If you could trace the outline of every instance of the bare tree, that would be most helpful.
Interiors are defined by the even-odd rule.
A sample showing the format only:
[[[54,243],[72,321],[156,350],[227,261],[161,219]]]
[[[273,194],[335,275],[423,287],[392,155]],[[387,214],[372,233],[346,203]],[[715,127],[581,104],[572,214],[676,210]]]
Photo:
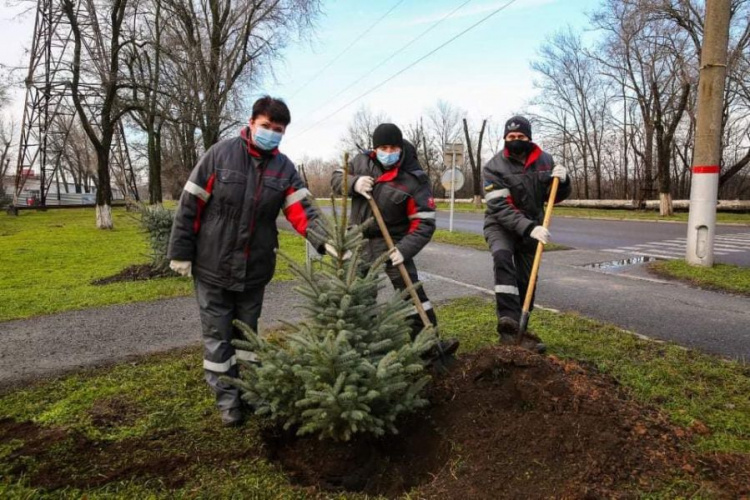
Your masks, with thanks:
[[[465,113],[448,102],[443,100],[439,100],[434,107],[428,110],[427,117],[431,132],[435,139],[435,145],[438,149],[442,165],[446,165],[445,158],[442,157],[447,144],[456,142],[460,139],[462,131],[461,126],[461,118]]]
[[[576,148],[582,161],[582,181],[584,198],[590,198],[590,184],[593,177],[596,198],[602,199],[602,155],[605,133],[610,121],[610,105],[612,98],[612,89],[602,76],[598,62],[586,53],[581,37],[569,28],[556,34],[541,47],[539,60],[532,63],[532,67],[542,78],[534,83],[541,92],[533,103],[539,111],[535,116],[545,128],[562,137],[563,142]]]
[[[373,113],[369,107],[361,106],[355,113],[350,121],[345,134],[341,139],[343,149],[351,154],[355,154],[361,150],[368,150],[372,149],[372,135],[376,127],[382,123],[390,122],[388,115],[382,112],[377,113]]]
[[[126,46],[126,62],[130,78],[133,83],[131,100],[140,104],[130,115],[147,137],[147,148],[149,191],[149,204],[157,204],[162,202],[162,134],[165,118],[165,109],[176,96],[170,96],[163,88],[164,81],[162,32],[164,23],[162,1],[140,1],[136,0],[133,7],[133,12],[127,28],[128,38],[135,42]]]
[[[134,108],[122,106],[120,91],[124,86],[121,71],[123,41],[121,36],[128,5],[127,0],[114,0],[110,3],[96,4],[91,0],[80,11],[73,0],[62,0],[63,10],[71,26],[74,44],[73,60],[71,64],[72,78],[70,85],[72,99],[81,125],[96,152],[97,167],[96,218],[98,229],[113,229],[111,210],[112,196],[109,171],[112,142],[121,118]],[[92,83],[86,82],[82,85],[82,75],[85,71],[100,83],[100,91],[92,104],[90,94]],[[81,21],[92,23],[95,29],[84,34]],[[92,59],[86,58],[86,68],[83,67],[82,55],[85,44],[86,52]],[[88,18],[79,19],[83,11]]]
[[[426,131],[423,118],[421,117],[408,126],[405,132],[407,139],[415,146],[420,164],[427,174],[430,181],[431,188],[434,193],[440,186],[440,176],[437,167],[440,158],[440,154],[435,146],[435,138]]]
[[[472,188],[474,205],[478,208],[482,207],[483,192],[481,178],[481,172],[482,164],[481,159],[484,135],[487,123],[487,119],[483,120],[478,136],[477,142],[476,155],[472,145],[472,141],[471,136],[466,118],[463,118],[463,127],[471,169],[473,190]]]
[[[213,0],[209,1],[187,0],[164,0],[163,5],[165,38],[171,40],[165,54],[175,66],[177,76],[185,86],[187,93],[182,98],[192,100],[205,150],[217,142],[226,130],[238,124],[229,114],[233,106],[241,102],[242,92],[262,75],[271,73],[267,64],[276,56],[293,34],[306,32],[320,11],[319,0]]]
[[[10,170],[13,143],[14,143],[17,131],[17,124],[12,120],[7,120],[3,117],[0,121],[0,202],[6,197],[4,181]]]

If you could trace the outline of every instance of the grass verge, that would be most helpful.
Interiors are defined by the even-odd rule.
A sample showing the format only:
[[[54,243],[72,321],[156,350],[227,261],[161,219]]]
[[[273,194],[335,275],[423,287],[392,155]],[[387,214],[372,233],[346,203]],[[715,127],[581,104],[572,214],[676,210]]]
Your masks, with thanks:
[[[447,244],[468,247],[480,250],[488,250],[488,246],[483,236],[478,234],[458,231],[451,232],[447,230],[437,229],[435,232],[431,241]],[[551,251],[566,250],[570,248],[568,247],[554,243],[550,243],[545,246],[545,252]]]
[[[131,265],[149,262],[149,249],[145,233],[140,229],[138,216],[116,207],[113,211],[114,231],[96,230],[94,209],[49,210],[45,212],[23,211],[16,217],[0,215],[0,281],[3,285],[0,291],[0,321],[4,321],[85,308],[190,295],[192,291],[191,279],[179,277],[117,283],[101,286],[90,285],[92,280],[110,276]],[[286,232],[280,232],[280,248],[293,258],[304,259],[304,241],[297,236]],[[280,258],[275,279],[286,280],[293,279],[286,263]]]
[[[682,260],[655,261],[648,266],[650,270],[661,277],[678,280],[702,288],[750,296],[750,268],[726,264],[715,264],[711,268],[693,266]]]
[[[24,433],[0,435],[0,497],[31,498],[50,493],[59,498],[229,497],[264,498],[307,498],[310,492],[293,487],[279,469],[266,461],[257,450],[260,445],[258,422],[253,418],[241,431],[221,428],[210,393],[202,379],[200,348],[192,348],[40,383],[0,397],[0,405],[9,419],[0,423],[31,422]],[[617,378],[638,400],[662,408],[677,424],[707,429],[693,438],[693,447],[702,452],[750,453],[750,370],[747,366],[665,344],[641,340],[615,327],[570,314],[555,314],[539,310],[533,314],[531,327],[546,340],[553,355],[581,360]],[[495,317],[491,301],[480,298],[459,299],[438,308],[443,335],[459,337],[464,353],[495,342]],[[695,484],[679,484],[679,491],[701,492],[697,478]],[[361,498],[356,495],[343,495],[339,498]],[[661,497],[670,497],[671,489]]]

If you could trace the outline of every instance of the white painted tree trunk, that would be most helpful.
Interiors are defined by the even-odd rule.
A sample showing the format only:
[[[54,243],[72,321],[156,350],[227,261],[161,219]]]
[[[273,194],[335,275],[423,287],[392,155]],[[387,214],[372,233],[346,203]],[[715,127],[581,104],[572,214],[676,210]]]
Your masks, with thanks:
[[[473,203],[476,208],[482,208],[482,197],[478,195],[474,195],[473,199]]]
[[[96,205],[96,225],[98,229],[113,229],[113,224],[112,217],[111,206],[107,204],[103,205]]]
[[[673,211],[673,207],[671,195],[670,193],[660,193],[660,216],[672,216],[674,212]]]

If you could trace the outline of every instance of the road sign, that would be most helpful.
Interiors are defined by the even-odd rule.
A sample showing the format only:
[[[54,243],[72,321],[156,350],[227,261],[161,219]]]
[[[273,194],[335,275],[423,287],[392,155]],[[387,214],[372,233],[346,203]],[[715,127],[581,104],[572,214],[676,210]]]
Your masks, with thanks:
[[[446,190],[450,190],[450,204],[449,231],[452,232],[453,228],[453,221],[455,197],[455,191],[463,185],[463,176],[456,168],[456,166],[463,163],[464,148],[462,143],[459,142],[455,143],[449,143],[444,146],[443,155],[444,163],[447,163],[447,159],[451,157],[451,168],[446,172],[447,176],[447,183],[446,180],[446,175],[443,176],[442,183]],[[460,177],[460,186],[457,182]]]
[[[451,166],[463,165],[464,159],[464,144],[460,143],[447,143],[443,150],[443,162],[447,169]]]
[[[460,190],[463,186],[465,182],[465,178],[462,172],[457,168],[453,168],[445,171],[441,178],[441,184],[446,191],[450,191],[453,190],[454,192]]]

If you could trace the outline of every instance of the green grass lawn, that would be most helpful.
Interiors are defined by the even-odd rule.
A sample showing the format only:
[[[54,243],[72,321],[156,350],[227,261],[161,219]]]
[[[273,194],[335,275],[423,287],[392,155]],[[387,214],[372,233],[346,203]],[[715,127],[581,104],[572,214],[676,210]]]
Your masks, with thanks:
[[[682,260],[670,260],[668,261],[659,261],[651,263],[649,269],[660,276],[679,280],[703,288],[740,294],[750,296],[750,268],[724,264],[715,264],[711,268],[693,266]]]
[[[53,492],[55,498],[138,498],[155,497],[186,498],[307,498],[309,491],[293,487],[281,471],[260,455],[259,422],[254,418],[240,431],[221,428],[210,392],[203,381],[200,348],[147,357],[134,362],[72,375],[0,396],[4,415],[18,422],[34,421],[37,430],[0,439],[0,498],[35,498],[45,492],[28,480],[40,471],[52,471],[66,480],[106,474],[113,468],[154,462],[154,455],[183,457],[182,467],[166,478],[148,470],[86,488],[71,487]],[[552,355],[584,361],[613,376],[641,402],[659,407],[679,425],[688,426],[701,422],[710,432],[690,438],[692,447],[702,453],[723,452],[750,454],[750,369],[742,365],[674,346],[642,340],[617,328],[573,315],[536,311],[532,317],[531,328],[545,339]],[[459,337],[464,353],[495,342],[495,317],[491,300],[473,298],[456,300],[438,308],[443,335]],[[652,498],[690,497],[711,498],[711,492],[704,490],[699,474],[687,484],[675,470],[675,484],[664,484],[661,496],[650,491]],[[13,453],[40,436],[56,437],[49,449],[25,461]],[[10,472],[22,461],[24,474]],[[341,495],[341,498],[364,498],[357,495]]]
[[[457,231],[450,232],[449,230],[437,229],[431,241],[448,244],[468,247],[483,250],[489,250],[487,243],[482,235],[472,233]],[[569,248],[558,244],[550,243],[545,246],[545,251],[550,251],[565,250]]]
[[[45,212],[22,211],[18,217],[0,215],[0,310],[0,321],[22,318],[70,310],[188,295],[192,293],[191,279],[179,277],[117,283],[101,286],[90,285],[91,280],[110,276],[133,264],[148,263],[149,249],[145,235],[140,229],[138,216],[116,207],[113,211],[114,231],[96,230],[94,209],[49,210]],[[302,238],[287,232],[280,232],[280,248],[294,259],[304,259],[304,243]],[[276,279],[292,279],[285,262],[280,258]]]
[[[661,217],[657,210],[632,210],[610,209],[596,209],[565,207],[554,207],[553,216],[600,219],[635,220],[658,221],[687,222],[688,218],[688,212],[679,212],[670,217]],[[716,222],[723,223],[750,224],[750,213],[738,213],[718,212]],[[467,213],[484,213],[484,208],[477,208],[471,203],[455,203],[455,211]],[[450,202],[437,202],[437,210],[448,211],[450,207]]]

